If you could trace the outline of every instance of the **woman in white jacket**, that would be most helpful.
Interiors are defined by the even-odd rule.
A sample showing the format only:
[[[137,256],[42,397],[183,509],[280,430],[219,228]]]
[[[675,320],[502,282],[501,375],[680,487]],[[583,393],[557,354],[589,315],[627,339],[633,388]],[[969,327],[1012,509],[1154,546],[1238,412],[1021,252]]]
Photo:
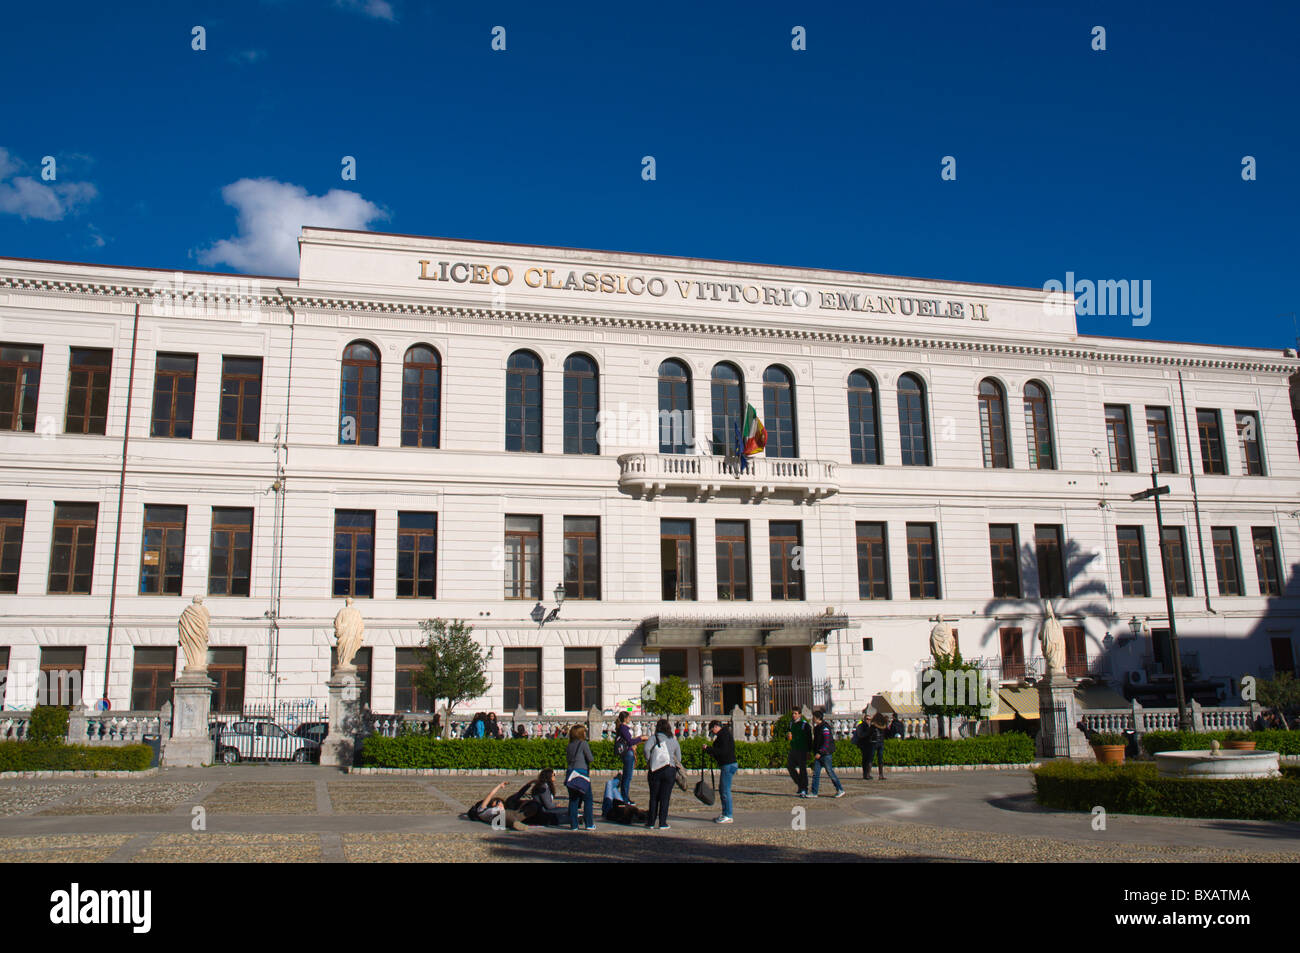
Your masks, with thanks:
[[[681,750],[667,719],[661,719],[657,722],[654,735],[645,744],[644,751],[649,771],[648,777],[650,794],[646,827],[650,829],[669,830],[668,809],[677,771],[681,766]]]

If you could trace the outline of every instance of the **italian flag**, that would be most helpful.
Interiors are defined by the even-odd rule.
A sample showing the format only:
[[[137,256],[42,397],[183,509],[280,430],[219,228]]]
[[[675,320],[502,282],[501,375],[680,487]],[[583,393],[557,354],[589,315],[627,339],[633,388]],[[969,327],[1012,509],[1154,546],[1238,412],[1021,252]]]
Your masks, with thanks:
[[[744,456],[754,455],[760,452],[765,448],[767,441],[767,432],[753,405],[748,403],[741,430],[741,440],[742,452]]]

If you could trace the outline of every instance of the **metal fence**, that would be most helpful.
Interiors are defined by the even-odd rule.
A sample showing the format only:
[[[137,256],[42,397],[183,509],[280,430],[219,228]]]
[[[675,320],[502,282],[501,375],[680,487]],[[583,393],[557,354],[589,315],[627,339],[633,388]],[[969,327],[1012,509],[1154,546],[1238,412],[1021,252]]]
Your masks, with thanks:
[[[246,703],[241,713],[212,713],[209,724],[214,743],[214,760],[228,764],[245,762],[258,763],[289,761],[304,763],[318,763],[320,758],[320,746],[327,732],[328,720],[326,704],[309,698],[271,703]]]

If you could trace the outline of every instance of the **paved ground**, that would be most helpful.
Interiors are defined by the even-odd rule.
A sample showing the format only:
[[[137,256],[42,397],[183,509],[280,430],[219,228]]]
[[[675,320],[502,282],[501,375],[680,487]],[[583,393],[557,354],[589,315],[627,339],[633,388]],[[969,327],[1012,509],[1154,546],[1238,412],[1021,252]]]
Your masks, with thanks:
[[[144,780],[101,779],[0,781],[0,861],[36,862],[555,861],[866,861],[899,859],[933,861],[1238,861],[1300,862],[1300,824],[1110,816],[1103,831],[1094,830],[1092,816],[1045,811],[1034,804],[1028,771],[898,773],[882,783],[843,774],[848,796],[833,801],[828,783],[817,800],[797,800],[787,779],[773,776],[739,777],[735,784],[735,825],[713,825],[717,811],[678,791],[672,800],[671,830],[654,832],[600,822],[596,833],[536,828],[523,832],[497,831],[457,816],[495,785],[497,778],[352,776],[316,766],[237,766],[173,770]],[[644,807],[647,798],[644,775],[637,775],[632,797]],[[508,790],[515,790],[526,779],[511,775]]]

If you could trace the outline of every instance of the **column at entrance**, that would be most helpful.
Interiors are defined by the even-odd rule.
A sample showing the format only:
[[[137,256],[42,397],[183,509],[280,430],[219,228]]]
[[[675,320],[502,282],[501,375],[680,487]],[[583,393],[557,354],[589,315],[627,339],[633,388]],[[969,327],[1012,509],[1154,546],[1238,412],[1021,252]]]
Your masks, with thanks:
[[[700,655],[701,672],[700,676],[701,696],[701,715],[706,715],[711,713],[713,709],[714,675],[712,650],[707,648],[701,648]]]
[[[757,710],[759,714],[771,714],[770,681],[770,672],[767,648],[755,648],[756,668]]]

